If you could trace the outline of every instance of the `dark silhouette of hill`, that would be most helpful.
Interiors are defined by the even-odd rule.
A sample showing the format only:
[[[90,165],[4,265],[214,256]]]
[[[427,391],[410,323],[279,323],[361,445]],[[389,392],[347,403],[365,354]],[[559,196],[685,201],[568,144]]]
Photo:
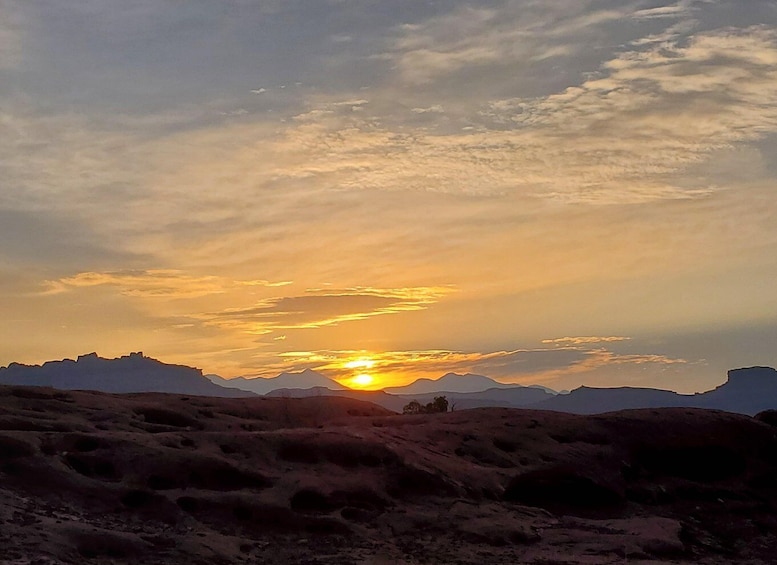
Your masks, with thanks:
[[[389,394],[383,391],[362,391],[350,389],[334,390],[324,387],[314,387],[306,389],[284,388],[274,390],[266,394],[267,397],[294,398],[300,398],[323,397],[332,396],[355,399],[376,404],[393,412],[401,413],[404,406],[408,401],[402,397]]]
[[[529,408],[583,414],[597,414],[629,409],[687,407],[715,409],[750,415],[770,409],[777,409],[777,371],[766,366],[731,370],[728,374],[728,382],[709,392],[685,395],[671,391],[648,388],[621,387],[615,388],[595,388],[583,386],[567,394],[554,394],[541,387],[506,386],[477,392],[465,393],[441,389],[426,393],[406,394],[387,393],[391,390],[402,390],[402,387],[380,391],[332,390],[325,387],[317,387],[306,389],[284,389],[273,391],[269,395],[299,398],[314,396],[341,396],[373,402],[390,410],[400,412],[402,407],[411,401],[416,400],[423,404],[430,402],[437,396],[445,396],[455,410],[485,407]],[[422,387],[442,381],[426,379]],[[466,378],[456,375],[458,379]]]
[[[694,406],[693,396],[684,396],[671,391],[643,388],[620,387],[616,388],[594,388],[582,386],[565,395],[558,395],[535,404],[532,408],[554,410],[579,414],[595,414],[627,409],[690,406]]]
[[[488,407],[527,407],[554,396],[541,388],[525,387],[514,387],[495,389],[474,393],[465,393],[446,391],[439,391],[423,394],[389,394],[386,390],[374,391],[362,391],[349,389],[341,390],[334,390],[324,387],[313,387],[308,389],[294,388],[284,388],[271,391],[265,396],[276,397],[301,398],[327,396],[337,396],[358,399],[374,403],[395,412],[402,412],[403,407],[412,400],[416,400],[424,404],[431,402],[438,396],[445,396],[454,410]]]
[[[711,408],[752,415],[770,409],[777,409],[777,370],[770,367],[752,367],[729,370],[727,382],[712,390],[696,396],[697,402],[696,406]]]
[[[704,565],[773,563],[777,547],[777,436],[771,413],[754,418],[718,411],[682,408],[623,411],[591,417],[546,411],[491,408],[409,416],[393,415],[376,405],[345,398],[220,398],[158,394],[115,395],[40,387],[0,386],[0,563],[53,565],[69,563],[126,565],[138,563],[197,564],[387,563],[514,564],[670,563]]]
[[[349,389],[329,378],[310,369],[297,373],[283,373],[273,378],[246,378],[224,379],[215,375],[203,376],[201,370],[184,366],[166,364],[136,352],[117,359],[103,359],[92,353],[72,360],[53,361],[33,366],[14,363],[0,369],[0,384],[46,386],[66,390],[95,390],[114,393],[149,392],[162,392],[221,397],[242,397],[256,394],[298,398],[320,396],[340,396],[373,402],[395,412],[401,412],[403,406],[413,400],[426,404],[438,396],[446,396],[451,406],[458,410],[483,407],[533,408],[583,414],[595,414],[626,409],[684,407],[709,408],[751,415],[770,409],[777,409],[777,371],[769,367],[754,367],[729,370],[727,382],[710,391],[689,395],[649,388],[595,388],[583,386],[567,394],[559,394],[543,387],[506,385],[481,375],[449,373],[438,379],[420,379],[405,387],[394,387],[379,391],[362,391]]]
[[[161,392],[220,397],[239,397],[252,396],[248,392],[216,385],[204,377],[201,370],[179,365],[170,365],[145,356],[140,352],[114,359],[106,359],[99,357],[94,353],[80,356],[75,360],[52,361],[32,366],[12,363],[7,367],[0,368],[0,384],[38,386],[51,387],[64,390],[93,390],[114,393]]]
[[[256,377],[252,378],[241,377],[226,379],[216,375],[207,375],[206,377],[220,386],[231,387],[263,395],[279,389],[310,389],[318,387],[327,388],[331,390],[350,390],[337,382],[309,368],[301,372],[285,372],[275,377],[269,378]]]
[[[452,408],[456,410],[487,407],[508,407],[517,408],[528,407],[548,399],[553,398],[555,394],[548,392],[543,388],[516,386],[505,386],[501,388],[493,388],[477,392],[460,392],[445,390],[422,394],[398,394],[406,402],[416,400],[423,404],[433,401],[436,396],[445,396]]]
[[[690,407],[715,409],[750,415],[754,415],[765,410],[777,408],[777,371],[769,367],[751,367],[732,370],[728,372],[728,381],[711,391],[689,395],[682,395],[672,391],[643,388],[599,388],[581,387],[565,395],[559,395],[531,406],[538,409],[553,410],[580,414],[594,414],[626,409],[647,408]]]

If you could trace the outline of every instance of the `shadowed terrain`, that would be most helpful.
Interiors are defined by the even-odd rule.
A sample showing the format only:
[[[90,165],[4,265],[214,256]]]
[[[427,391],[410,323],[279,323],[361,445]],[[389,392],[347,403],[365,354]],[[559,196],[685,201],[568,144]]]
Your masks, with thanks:
[[[465,410],[436,415],[399,416],[372,404],[339,397],[229,399],[158,394],[121,395],[24,387],[0,387],[0,563],[310,563],[546,563],[770,563],[777,547],[777,418],[770,412],[754,418],[722,412],[681,408],[629,411],[590,416],[500,408]]]

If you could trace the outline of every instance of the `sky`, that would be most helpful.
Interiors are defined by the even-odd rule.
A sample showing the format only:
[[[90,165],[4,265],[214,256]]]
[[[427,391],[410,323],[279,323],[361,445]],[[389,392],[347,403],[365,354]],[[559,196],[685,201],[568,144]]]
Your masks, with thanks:
[[[146,0],[0,0],[0,365],[68,358],[94,351],[111,358],[133,351],[226,377],[265,376],[311,368],[346,383],[375,389],[454,372],[483,374],[504,382],[572,389],[578,386],[649,386],[693,393],[722,384],[729,368],[777,364],[777,1],[765,0]]]

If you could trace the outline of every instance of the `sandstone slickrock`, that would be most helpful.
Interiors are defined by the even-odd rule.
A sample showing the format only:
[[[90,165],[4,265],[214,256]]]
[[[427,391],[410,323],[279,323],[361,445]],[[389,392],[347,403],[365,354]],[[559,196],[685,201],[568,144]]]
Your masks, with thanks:
[[[748,416],[698,409],[637,410],[590,416],[500,408],[467,410],[435,415],[400,416],[371,404],[343,398],[266,398],[226,399],[158,394],[115,395],[41,388],[0,387],[0,563],[181,563],[191,564],[274,563],[360,564],[473,563],[770,563],[777,551],[777,429]]]

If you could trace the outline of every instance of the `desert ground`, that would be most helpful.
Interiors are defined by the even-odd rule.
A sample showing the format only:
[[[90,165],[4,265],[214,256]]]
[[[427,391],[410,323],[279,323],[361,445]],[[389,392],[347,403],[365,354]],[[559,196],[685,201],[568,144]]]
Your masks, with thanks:
[[[774,563],[777,552],[777,428],[773,412],[754,418],[721,412],[691,409],[636,410],[590,416],[513,409],[489,408],[410,416],[397,415],[375,405],[340,397],[223,399],[156,394],[117,395],[27,387],[0,387],[0,562],[4,565],[71,563],[302,564],[469,564]]]

